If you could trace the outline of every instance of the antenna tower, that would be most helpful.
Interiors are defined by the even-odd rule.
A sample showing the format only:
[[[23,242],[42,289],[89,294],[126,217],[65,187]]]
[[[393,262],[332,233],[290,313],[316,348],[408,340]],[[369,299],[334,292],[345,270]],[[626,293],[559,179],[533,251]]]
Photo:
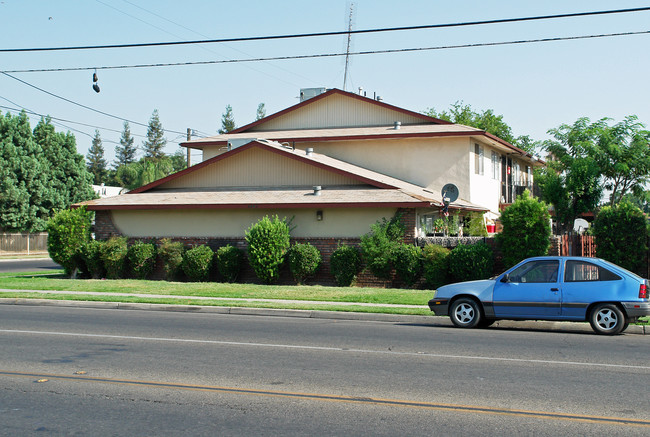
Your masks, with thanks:
[[[354,7],[354,3],[351,3],[349,9],[348,30],[348,35],[346,53],[345,64],[344,79],[343,86],[343,90],[346,91],[347,82],[348,76],[349,62],[351,46],[352,34],[351,35],[352,28]]]

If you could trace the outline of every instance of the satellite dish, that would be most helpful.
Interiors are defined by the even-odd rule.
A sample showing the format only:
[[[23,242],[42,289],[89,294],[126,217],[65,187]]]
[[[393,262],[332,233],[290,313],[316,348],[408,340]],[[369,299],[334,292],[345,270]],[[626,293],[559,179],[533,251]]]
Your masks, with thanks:
[[[458,187],[451,183],[447,183],[449,184],[444,185],[442,189],[441,194],[444,202],[447,198],[449,202],[453,202],[458,199],[459,193]]]

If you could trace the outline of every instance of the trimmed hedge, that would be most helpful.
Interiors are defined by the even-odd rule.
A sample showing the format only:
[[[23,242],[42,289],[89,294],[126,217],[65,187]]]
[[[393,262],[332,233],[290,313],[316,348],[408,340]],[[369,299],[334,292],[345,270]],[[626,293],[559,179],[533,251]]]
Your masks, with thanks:
[[[168,238],[163,238],[159,244],[157,252],[163,264],[163,268],[165,272],[165,276],[167,280],[176,280],[182,271],[183,254],[185,250],[184,245],[180,242],[172,240]]]
[[[83,247],[81,255],[86,267],[86,271],[91,278],[98,279],[106,276],[106,271],[101,256],[102,247],[104,243],[103,241],[93,240],[89,240]]]
[[[244,255],[242,251],[239,249],[230,245],[220,247],[215,253],[215,261],[217,268],[219,274],[224,278],[226,282],[235,282],[237,279],[241,270]]]
[[[100,257],[106,270],[107,278],[112,279],[118,279],[124,276],[123,275],[128,250],[127,245],[127,239],[124,237],[112,237],[101,245]]]
[[[482,242],[472,245],[460,245],[453,249],[449,256],[449,270],[451,279],[457,282],[473,280],[486,279],[492,275],[494,262],[494,257],[492,249],[486,244]]]
[[[203,282],[208,280],[211,266],[213,261],[214,253],[211,248],[205,245],[201,245],[187,250],[183,255],[182,267],[183,271],[191,281]]]
[[[156,249],[154,244],[137,241],[128,248],[127,257],[130,269],[134,277],[138,279],[145,279],[149,277],[153,271],[155,265],[156,255]]]
[[[246,232],[245,238],[248,244],[248,256],[249,262],[255,273],[258,278],[265,283],[270,284],[277,281],[280,275],[280,267],[284,262],[286,254],[290,246],[290,229],[286,219],[280,220],[277,215],[272,219],[266,216],[250,227]]]
[[[397,275],[407,287],[411,287],[420,279],[422,272],[422,250],[418,247],[410,244],[402,243],[395,246],[392,251],[391,254],[392,263]]]
[[[48,252],[53,261],[59,264],[63,267],[66,274],[70,276],[78,269],[84,267],[83,261],[81,257],[81,251],[83,247],[90,239],[90,232],[93,213],[86,211],[85,207],[81,207],[76,209],[60,211],[48,220],[47,227],[48,237],[47,241],[48,247]]]
[[[296,283],[300,285],[304,284],[307,278],[315,273],[320,266],[322,259],[321,254],[317,248],[308,243],[299,243],[291,247],[288,254],[289,267]]]
[[[330,258],[330,273],[333,275],[338,286],[343,287],[350,286],[355,279],[361,265],[361,258],[359,250],[355,247],[344,244],[338,246],[332,254]]]
[[[423,266],[423,274],[426,286],[432,289],[436,289],[441,286],[449,283],[449,256],[451,252],[450,250],[440,245],[428,244],[422,248]]]

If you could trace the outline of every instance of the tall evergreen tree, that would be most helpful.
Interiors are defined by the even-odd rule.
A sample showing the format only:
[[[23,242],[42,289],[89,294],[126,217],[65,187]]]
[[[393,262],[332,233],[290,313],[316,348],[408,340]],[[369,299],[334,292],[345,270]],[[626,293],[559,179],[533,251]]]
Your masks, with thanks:
[[[266,117],[266,112],[265,105],[264,103],[260,103],[257,108],[256,119],[256,121]]]
[[[222,126],[220,130],[219,128],[218,134],[224,134],[230,132],[236,128],[233,112],[232,108],[230,104],[228,104],[225,109],[227,110],[222,114]]]
[[[115,153],[116,159],[114,163],[115,170],[121,166],[135,162],[135,158],[137,150],[134,144],[134,139],[131,134],[129,123],[124,120],[123,131],[120,140],[120,144],[115,147]]]
[[[83,156],[77,152],[75,136],[69,132],[65,133],[56,132],[50,118],[46,117],[40,120],[33,133],[35,142],[42,147],[42,156],[50,166],[50,173],[52,180],[52,187],[57,197],[57,201],[51,205],[52,209],[60,210],[69,208],[71,204],[91,199],[96,196],[92,188],[93,177],[87,170],[85,161]]]
[[[99,131],[95,129],[95,135],[92,141],[92,144],[87,155],[88,165],[88,170],[93,176],[94,183],[99,184],[103,183],[107,174],[106,163],[104,156],[104,150]]]
[[[148,125],[147,134],[147,138],[143,143],[142,147],[144,152],[144,158],[151,159],[157,160],[165,156],[164,148],[167,141],[164,136],[164,130],[160,121],[158,111],[156,108],[152,114],[151,118]]]
[[[91,186],[91,177],[87,172],[83,156],[77,153],[74,137],[70,134],[56,133],[48,118],[42,119],[32,133],[27,115],[23,112],[18,116],[4,115],[0,114],[0,229],[23,232],[37,232],[45,230],[46,223],[56,210],[68,208],[72,203],[94,198],[94,193]]]

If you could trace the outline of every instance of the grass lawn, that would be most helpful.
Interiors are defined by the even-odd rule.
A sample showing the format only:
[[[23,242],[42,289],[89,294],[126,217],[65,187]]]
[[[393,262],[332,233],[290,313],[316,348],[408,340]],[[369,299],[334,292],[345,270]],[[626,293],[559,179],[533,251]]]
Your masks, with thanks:
[[[426,304],[434,293],[430,290],[391,289],[375,288],[270,285],[218,283],[214,282],[194,283],[138,280],[92,280],[70,279],[58,272],[50,272],[46,274],[40,273],[8,273],[0,274],[0,289],[61,291],[62,293],[44,295],[36,293],[6,292],[0,293],[0,297],[65,299],[70,300],[89,300],[181,304],[258,307],[345,311],[382,312],[401,314],[431,314]],[[247,299],[276,299],[306,301],[417,305],[422,309],[398,308],[384,308],[343,305],[329,305],[308,303],[296,304],[266,302],[216,301],[190,301],[183,296]],[[66,295],[64,291],[89,292],[129,293],[180,296],[178,298],[168,299],[135,297]]]

